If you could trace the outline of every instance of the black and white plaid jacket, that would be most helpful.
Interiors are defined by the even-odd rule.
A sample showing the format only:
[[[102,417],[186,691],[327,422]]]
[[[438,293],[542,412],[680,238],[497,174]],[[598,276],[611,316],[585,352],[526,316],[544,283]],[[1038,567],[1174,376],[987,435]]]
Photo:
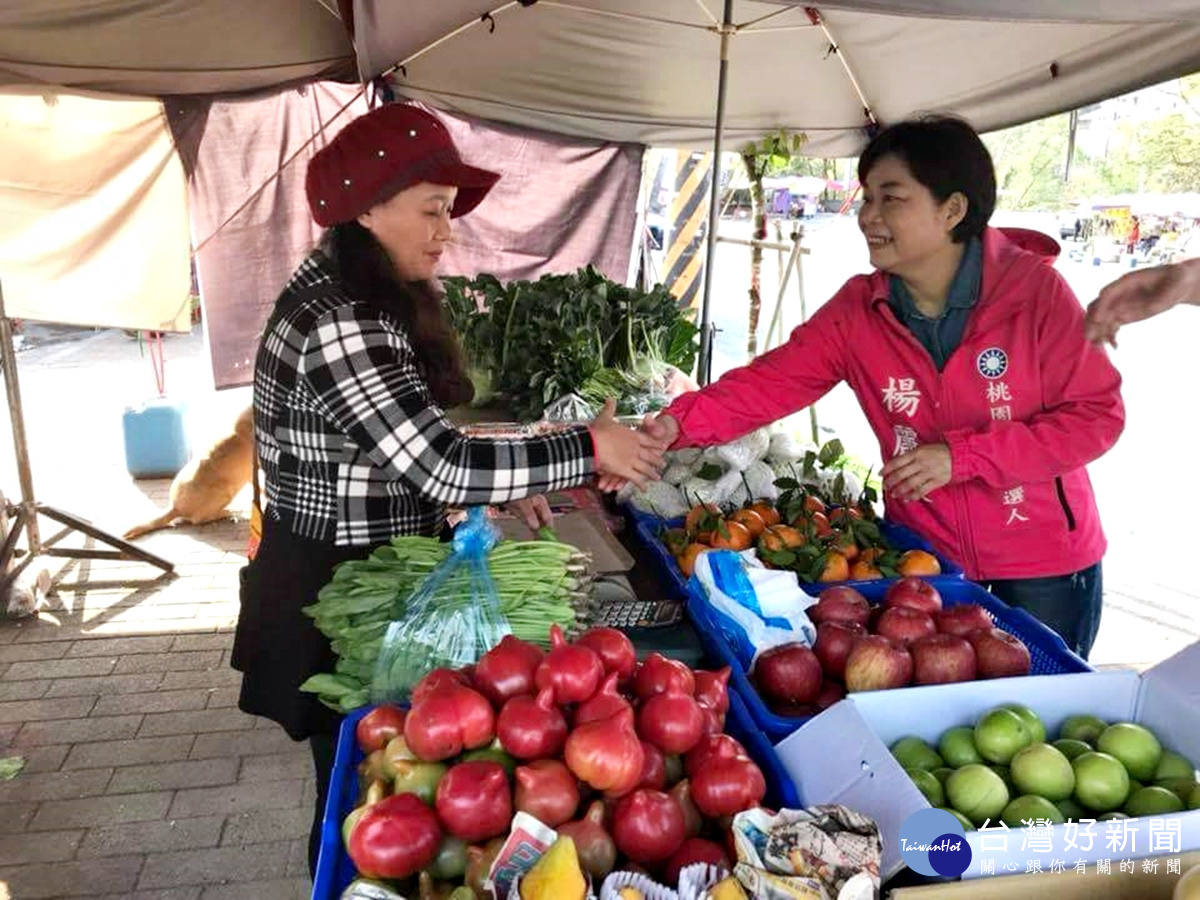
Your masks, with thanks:
[[[257,450],[266,482],[266,512],[301,537],[346,545],[377,544],[399,534],[436,534],[443,523],[445,505],[493,504],[582,483],[594,475],[592,438],[585,425],[529,440],[471,439],[457,430],[433,401],[403,329],[392,317],[347,295],[322,253],[315,251],[301,264],[283,291],[267,323],[256,360],[253,394]]]

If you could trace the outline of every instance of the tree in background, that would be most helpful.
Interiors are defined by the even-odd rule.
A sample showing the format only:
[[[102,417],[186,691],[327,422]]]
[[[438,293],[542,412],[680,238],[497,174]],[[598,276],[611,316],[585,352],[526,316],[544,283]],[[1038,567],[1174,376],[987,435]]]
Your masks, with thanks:
[[[1147,182],[1151,189],[1166,193],[1200,191],[1200,121],[1181,113],[1174,113],[1157,122],[1152,130],[1141,129],[1140,144],[1142,162],[1148,173]]]
[[[790,135],[781,129],[759,141],[746,144],[739,152],[749,180],[752,211],[752,241],[765,241],[767,236],[767,214],[763,184],[764,177],[775,172],[782,171],[799,152],[806,140],[806,136],[797,134]],[[761,246],[756,244],[751,247],[751,281],[749,291],[749,308],[747,350],[748,358],[754,358],[757,354],[757,332],[761,311],[761,271],[763,255]]]
[[[1124,121],[1116,127],[1104,155],[1092,156],[1077,150],[1069,182],[1063,182],[1069,127],[1067,115],[1054,116],[983,136],[996,165],[1001,207],[1014,210],[1063,208],[1088,197],[1136,192],[1169,193],[1200,191],[1200,72],[1158,88],[1179,96],[1183,107],[1151,117]]]
[[[1060,115],[986,135],[982,139],[992,155],[996,172],[1000,206],[1009,209],[1054,208],[1064,206],[1066,190],[1063,180],[1068,138],[1068,116]]]
[[[778,171],[770,171],[767,175],[804,176],[817,177],[829,181],[838,179],[838,159],[809,157],[796,155],[791,157],[787,163]]]

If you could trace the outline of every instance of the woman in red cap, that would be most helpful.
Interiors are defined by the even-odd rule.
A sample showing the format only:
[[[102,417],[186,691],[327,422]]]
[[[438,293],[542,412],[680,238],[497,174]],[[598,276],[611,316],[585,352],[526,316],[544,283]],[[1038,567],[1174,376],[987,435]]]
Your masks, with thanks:
[[[594,423],[523,441],[470,438],[458,431],[443,412],[470,401],[473,392],[435,280],[439,260],[451,238],[451,219],[466,214],[484,199],[499,175],[463,163],[443,123],[418,107],[391,103],[353,121],[313,158],[307,172],[306,191],[313,218],[328,230],[285,287],[265,327],[256,362],[253,393],[257,454],[266,479],[263,536],[256,557],[242,572],[241,608],[231,662],[243,675],[239,708],[278,721],[294,740],[310,739],[319,786],[309,865],[315,868],[320,822],[332,762],[336,715],[297,687],[313,673],[332,670],[335,661],[328,642],[301,611],[328,581],[337,562],[364,557],[397,534],[439,534],[447,504],[523,503],[526,521],[548,523],[550,511],[538,494],[586,483],[602,473],[643,481],[656,476],[662,454],[650,438],[616,422],[609,407]]]

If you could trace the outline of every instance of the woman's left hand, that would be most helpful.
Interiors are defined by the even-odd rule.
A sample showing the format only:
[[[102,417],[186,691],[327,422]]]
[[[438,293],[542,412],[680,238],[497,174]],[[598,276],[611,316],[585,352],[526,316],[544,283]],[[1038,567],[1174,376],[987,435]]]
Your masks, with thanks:
[[[551,526],[553,522],[553,514],[546,499],[542,494],[511,501],[506,504],[506,509],[520,518],[535,534],[542,527]]]
[[[884,491],[899,501],[921,500],[934,490],[949,483],[952,475],[951,453],[946,444],[929,444],[917,447],[892,459],[882,469]]]

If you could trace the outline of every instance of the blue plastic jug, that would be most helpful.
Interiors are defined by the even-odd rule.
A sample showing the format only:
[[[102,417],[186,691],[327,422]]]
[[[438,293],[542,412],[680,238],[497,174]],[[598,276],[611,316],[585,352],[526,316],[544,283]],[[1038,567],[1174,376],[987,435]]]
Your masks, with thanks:
[[[159,398],[126,409],[123,414],[124,445],[127,469],[134,478],[173,478],[188,462],[191,450],[185,423],[185,404],[181,401]]]

